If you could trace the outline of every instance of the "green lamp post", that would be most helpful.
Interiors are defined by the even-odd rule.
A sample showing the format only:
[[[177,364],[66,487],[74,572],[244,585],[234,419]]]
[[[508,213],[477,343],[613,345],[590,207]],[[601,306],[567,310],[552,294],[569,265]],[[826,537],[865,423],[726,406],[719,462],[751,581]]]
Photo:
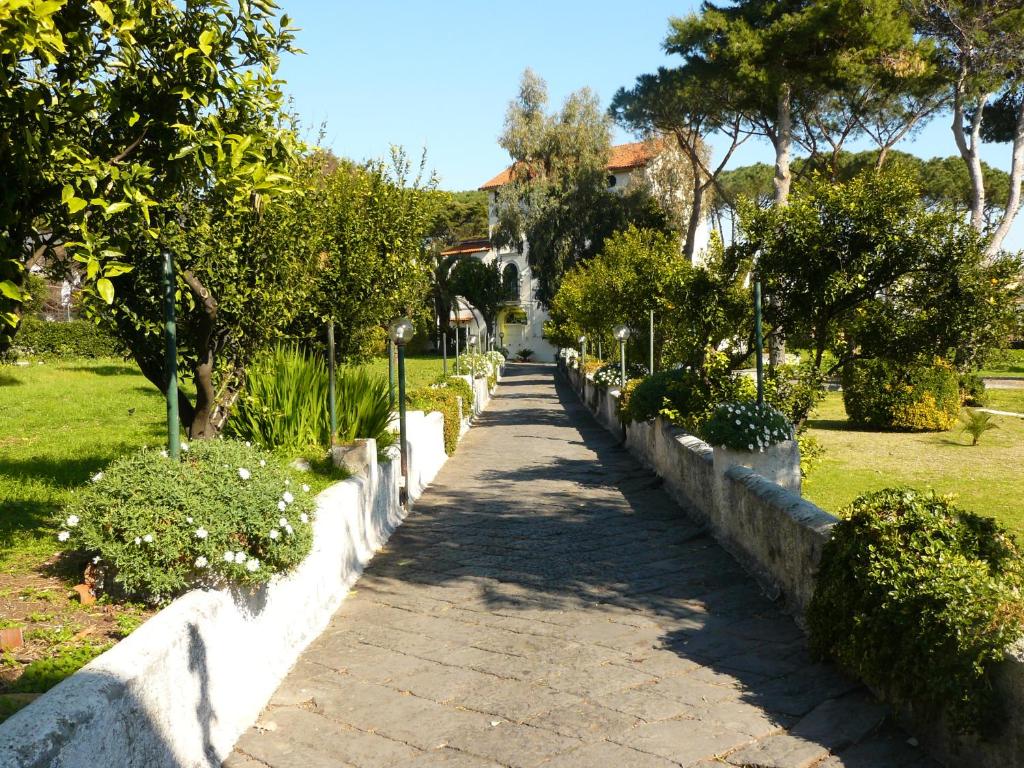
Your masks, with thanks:
[[[389,327],[389,338],[397,350],[400,445],[400,453],[401,469],[404,481],[406,493],[406,505],[408,508],[409,500],[408,448],[407,441],[406,416],[406,386],[405,363],[405,346],[414,336],[414,326],[410,318],[402,317],[392,322]]]
[[[631,334],[630,328],[623,324],[618,324],[613,329],[613,336],[619,342],[620,350],[620,364],[621,378],[620,389],[626,384],[626,342],[629,338]]]

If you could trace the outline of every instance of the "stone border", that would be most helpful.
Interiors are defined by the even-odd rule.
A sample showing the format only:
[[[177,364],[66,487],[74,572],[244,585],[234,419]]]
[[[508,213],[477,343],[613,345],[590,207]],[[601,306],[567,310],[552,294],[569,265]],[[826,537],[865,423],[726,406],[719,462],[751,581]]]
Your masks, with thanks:
[[[599,389],[590,377],[560,364],[574,390],[599,422],[623,441],[628,450],[663,479],[666,491],[691,515],[706,524],[719,542],[750,571],[773,597],[780,598],[801,626],[812,596],[823,547],[837,518],[806,500],[744,467],[734,466],[716,474],[711,446],[660,418],[623,425],[618,416],[619,391]],[[956,737],[943,719],[930,717],[907,705],[898,710],[898,720],[920,738],[922,745],[942,764],[964,768],[1024,765],[1024,641],[1007,653],[1005,660],[994,670],[993,683],[1001,698],[1008,722],[996,740],[984,741],[971,737]],[[891,700],[882,690],[875,695]]]
[[[304,648],[323,631],[366,564],[405,517],[399,502],[400,469],[395,448],[390,461],[377,465],[375,447],[364,477],[353,477],[328,488],[318,495],[312,552],[296,570],[252,592],[230,589],[195,590],[177,599],[125,639],[0,725],[0,766],[23,768],[165,768],[221,765],[242,733],[250,727]],[[442,414],[409,412],[410,496],[416,499],[445,461]]]

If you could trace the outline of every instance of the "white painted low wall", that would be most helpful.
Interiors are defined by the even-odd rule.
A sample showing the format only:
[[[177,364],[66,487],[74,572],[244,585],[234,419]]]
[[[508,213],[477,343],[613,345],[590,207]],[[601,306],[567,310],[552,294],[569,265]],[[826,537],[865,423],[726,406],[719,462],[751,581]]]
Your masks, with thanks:
[[[396,449],[392,449],[393,460],[377,466],[375,453],[366,477],[355,477],[333,485],[318,495],[312,552],[295,571],[251,592],[229,589],[192,591],[176,600],[124,640],[0,725],[0,767],[7,768],[191,768],[220,766],[239,736],[252,724],[304,648],[323,631],[366,564],[404,518],[399,502],[399,463]],[[409,423],[410,483],[413,499],[431,482],[445,460],[441,414],[416,412]]]

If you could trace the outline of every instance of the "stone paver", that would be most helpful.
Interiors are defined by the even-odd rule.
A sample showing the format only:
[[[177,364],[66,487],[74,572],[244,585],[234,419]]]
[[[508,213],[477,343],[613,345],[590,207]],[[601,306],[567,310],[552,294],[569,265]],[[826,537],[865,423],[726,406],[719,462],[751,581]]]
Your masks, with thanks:
[[[384,550],[376,556],[324,634],[309,648],[275,695],[257,726],[244,735],[226,765],[241,768],[440,766],[459,768],[758,766],[930,768],[933,764],[885,719],[885,711],[854,681],[809,658],[801,630],[762,594],[735,562],[660,489],[660,483],[598,426],[549,366],[511,366],[496,398]]]

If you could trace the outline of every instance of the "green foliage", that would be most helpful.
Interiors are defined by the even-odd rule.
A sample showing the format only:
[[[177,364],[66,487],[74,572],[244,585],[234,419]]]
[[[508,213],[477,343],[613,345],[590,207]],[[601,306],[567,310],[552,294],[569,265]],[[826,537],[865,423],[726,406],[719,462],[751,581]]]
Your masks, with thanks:
[[[876,359],[862,359],[848,364],[843,371],[843,400],[851,422],[863,427],[915,431],[944,431],[950,429],[956,421],[961,405],[958,374],[949,364],[938,359],[931,365],[922,363],[903,365]]]
[[[608,389],[621,389],[624,383],[622,379],[621,361],[619,362],[610,362],[602,365],[593,373],[593,381],[597,386]],[[626,365],[626,381],[642,379],[650,374],[647,368],[641,364],[633,362]]]
[[[985,380],[978,373],[961,373],[959,377],[959,386],[961,393],[961,399],[964,405],[979,407],[983,407],[987,405],[990,398],[986,388]]]
[[[459,356],[458,364],[453,367],[455,373],[461,375],[469,375],[475,378],[485,378],[493,375],[494,371],[494,364],[485,353],[473,353],[464,354]]]
[[[497,312],[507,297],[507,292],[502,282],[501,267],[497,261],[488,264],[476,258],[460,259],[452,268],[448,283],[448,290],[454,295],[463,297],[480,312],[483,317],[489,333],[494,332]]]
[[[1024,561],[1014,539],[994,521],[965,512],[943,499],[906,489],[887,489],[858,498],[843,515],[824,551],[815,592],[808,613],[812,650],[820,657],[831,657],[865,681],[930,716],[947,713],[953,724],[963,730],[995,726],[998,705],[988,673],[1022,632],[1021,591],[1024,587]]]
[[[761,210],[748,206],[742,221],[746,241],[728,250],[733,263],[752,265],[755,257],[765,296],[765,319],[772,333],[783,332],[789,341],[810,347],[814,364],[820,366],[827,351],[835,355],[834,371],[856,356],[907,363],[929,355],[946,358],[962,371],[976,366],[994,347],[1004,346],[1020,315],[1021,263],[1016,257],[985,258],[982,239],[953,211],[927,209],[913,180],[901,169],[884,172],[866,172],[845,183],[830,183],[821,178],[797,190],[787,206]]]
[[[528,362],[534,354],[534,350],[524,347],[519,349],[517,353],[517,357],[519,361],[524,362]]]
[[[63,529],[58,537],[71,549],[95,557],[126,594],[154,604],[164,603],[196,586],[228,582],[253,587],[295,567],[309,553],[313,539],[311,519],[316,505],[307,486],[298,487],[270,454],[233,440],[194,441],[178,463],[165,457],[164,452],[148,449],[116,459],[67,505],[58,524]]]
[[[244,391],[236,403],[227,426],[227,434],[267,448],[297,450],[313,446],[326,447],[329,442],[328,391],[328,375],[326,363],[320,357],[308,356],[293,346],[278,346],[274,351],[258,358],[247,369]]]
[[[325,360],[319,356],[306,354],[294,346],[279,346],[273,351],[257,359],[247,370],[245,390],[236,404],[227,428],[229,435],[272,449],[299,450],[315,446],[325,448],[330,444],[329,391],[329,371]],[[375,438],[380,450],[391,444],[391,434],[388,429],[391,413],[387,381],[362,368],[342,367],[336,370],[335,395],[338,442],[347,443],[359,438]]]
[[[462,240],[488,237],[488,193],[480,190],[472,190],[452,192],[438,190],[431,193],[437,200],[435,208],[436,212],[430,225],[429,236],[446,246]]]
[[[997,424],[993,423],[991,414],[981,411],[977,411],[966,410],[961,415],[961,421],[963,424],[963,431],[970,435],[972,439],[972,446],[976,446],[984,433],[990,430],[999,428]]]
[[[23,302],[21,307],[22,321],[26,318],[34,318],[41,314],[45,303],[48,297],[49,287],[46,278],[39,274],[33,273],[28,273],[25,278]]]
[[[12,350],[18,355],[48,359],[81,358],[104,358],[124,356],[126,350],[119,340],[93,322],[82,320],[73,320],[65,322],[51,322],[35,318],[27,317],[22,319]]]
[[[456,386],[448,385],[425,387],[407,393],[407,407],[428,412],[436,411],[442,413],[445,453],[450,456],[454,454],[460,437],[461,427],[458,398],[464,396],[464,392]],[[468,415],[472,410],[472,396],[468,400],[463,399],[463,412]]]
[[[598,337],[603,341],[606,349],[618,348],[609,331],[615,324],[624,323],[634,331],[627,345],[633,359],[647,359],[649,343],[649,313],[653,309],[655,324],[655,366],[664,368],[670,363],[700,366],[708,347],[717,347],[722,340],[734,337],[751,312],[750,292],[742,286],[743,274],[726,274],[712,254],[710,267],[693,267],[681,256],[677,239],[655,230],[630,227],[609,237],[599,255],[569,271],[563,279],[550,308],[551,320],[550,337],[555,344],[574,349],[581,334],[588,336],[590,351],[595,350]]]
[[[435,380],[434,384],[443,386],[453,390],[459,396],[463,399],[464,407],[467,412],[472,408],[474,394],[471,386],[465,379],[458,376],[450,376],[446,378],[442,375]]]
[[[783,414],[769,404],[758,405],[757,401],[722,403],[715,407],[710,417],[702,426],[699,436],[713,446],[719,446],[742,451],[758,451],[763,453],[765,448],[794,438],[795,434],[793,426]]]
[[[751,400],[756,394],[753,382],[743,377],[735,376],[728,370],[728,363],[724,355],[709,351],[703,366],[698,369],[682,368],[656,372],[626,391],[619,405],[625,421],[648,421],[660,416],[696,435],[711,416],[718,403]]]
[[[77,671],[86,664],[108,649],[110,645],[96,645],[88,644],[62,650],[55,656],[34,661],[28,664],[24,669],[21,676],[12,687],[12,692],[35,693],[44,693]]]
[[[764,382],[764,400],[783,413],[799,431],[803,431],[808,416],[825,397],[824,376],[821,370],[810,363],[805,362],[798,365],[782,365],[770,367],[765,371]]]

